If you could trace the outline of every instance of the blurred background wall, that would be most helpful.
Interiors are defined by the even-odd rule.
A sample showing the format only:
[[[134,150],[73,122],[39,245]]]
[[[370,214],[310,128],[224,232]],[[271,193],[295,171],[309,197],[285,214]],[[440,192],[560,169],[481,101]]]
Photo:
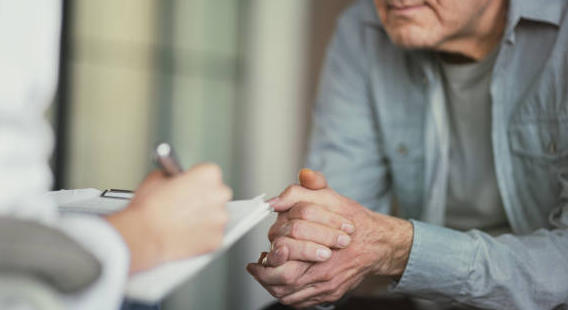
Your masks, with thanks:
[[[235,189],[235,199],[248,199],[260,194],[275,195],[295,180],[298,169],[302,166],[309,129],[309,117],[325,47],[333,31],[336,17],[352,0],[82,0],[65,0],[64,5],[64,21],[60,86],[55,115],[57,131],[57,149],[54,167],[57,188],[116,188],[133,189],[152,168],[151,150],[156,141],[167,140],[174,144],[181,161],[187,167],[200,161],[213,161],[223,167],[225,182]],[[274,218],[269,218],[234,246],[229,252],[167,298],[163,304],[164,309],[258,309],[273,300],[245,271],[245,264],[256,260],[260,251],[268,249],[266,233]]]

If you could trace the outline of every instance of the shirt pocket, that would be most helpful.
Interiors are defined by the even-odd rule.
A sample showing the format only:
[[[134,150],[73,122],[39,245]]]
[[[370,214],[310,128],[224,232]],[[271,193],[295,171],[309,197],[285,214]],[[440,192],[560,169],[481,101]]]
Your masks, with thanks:
[[[557,119],[555,120],[548,120],[534,121],[514,126],[509,131],[512,152],[516,155],[527,160],[535,163],[557,165],[567,164],[568,158],[568,120]]]
[[[562,202],[561,194],[563,190],[563,173],[568,167],[568,120],[558,119],[535,120],[517,124],[509,129],[509,136],[512,155],[513,176],[517,189],[517,194],[520,200],[532,210],[539,210],[538,214],[542,219],[546,219],[551,210],[559,206]],[[526,216],[535,216],[534,212]]]

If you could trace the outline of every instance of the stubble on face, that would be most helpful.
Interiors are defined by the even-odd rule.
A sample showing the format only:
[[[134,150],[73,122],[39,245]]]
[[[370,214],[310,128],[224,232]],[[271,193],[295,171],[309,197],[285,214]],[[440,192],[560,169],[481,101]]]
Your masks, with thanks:
[[[438,40],[437,36],[439,31],[438,18],[435,13],[428,3],[420,0],[416,1],[374,0],[380,18],[384,27],[393,43],[404,48],[415,49],[432,47],[436,45]]]
[[[475,35],[477,25],[491,0],[374,0],[377,11],[383,25],[392,42],[401,47],[411,49],[423,49],[444,50],[447,44],[451,46],[453,40],[459,40]]]

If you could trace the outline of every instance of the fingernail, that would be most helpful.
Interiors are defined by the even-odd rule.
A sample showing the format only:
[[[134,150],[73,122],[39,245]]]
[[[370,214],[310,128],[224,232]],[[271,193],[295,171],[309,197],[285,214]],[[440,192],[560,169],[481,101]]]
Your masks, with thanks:
[[[281,226],[279,230],[281,235],[288,235],[290,232],[290,227],[291,227],[289,223],[286,223]]]
[[[318,258],[323,261],[323,260],[327,260],[331,255],[331,251],[328,249],[318,249],[316,252]]]
[[[266,255],[262,260],[261,264],[264,265],[266,265],[267,259]]]
[[[272,211],[274,212],[276,208],[278,208],[280,201],[281,201],[279,196],[272,198],[269,200],[267,202],[271,208],[271,212]]]
[[[349,224],[342,224],[341,226],[341,230],[345,232],[350,234],[354,232],[355,231],[355,227],[353,225]]]
[[[346,247],[350,244],[351,240],[351,239],[349,236],[345,235],[339,235],[337,239],[337,245],[342,248]]]
[[[308,168],[304,168],[300,170],[299,175],[305,173],[310,173],[314,172],[310,169]]]

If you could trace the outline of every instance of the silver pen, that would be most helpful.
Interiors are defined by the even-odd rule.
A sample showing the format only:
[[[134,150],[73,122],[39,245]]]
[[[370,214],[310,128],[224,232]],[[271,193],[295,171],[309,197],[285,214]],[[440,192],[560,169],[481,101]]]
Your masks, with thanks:
[[[157,145],[155,149],[155,162],[162,170],[167,176],[174,176],[183,172],[183,170],[176,157],[172,146],[169,143],[163,142]]]

